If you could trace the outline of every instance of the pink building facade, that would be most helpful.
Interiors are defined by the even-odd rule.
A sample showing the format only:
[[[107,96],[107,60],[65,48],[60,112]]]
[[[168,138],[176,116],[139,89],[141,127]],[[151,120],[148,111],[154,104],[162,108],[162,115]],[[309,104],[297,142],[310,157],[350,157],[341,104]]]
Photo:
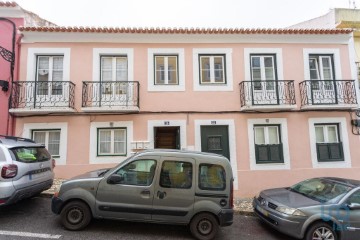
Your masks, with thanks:
[[[95,169],[114,166],[139,150],[157,148],[169,148],[213,152],[228,157],[233,169],[236,197],[251,197],[263,188],[287,186],[306,178],[318,176],[333,176],[359,179],[360,161],[359,137],[355,121],[359,98],[355,61],[352,53],[353,43],[351,30],[296,30],[162,29],[123,29],[101,28],[25,27],[19,29],[23,35],[21,47],[19,82],[12,91],[10,114],[16,116],[15,135],[32,138],[46,145],[57,162],[55,171],[58,178],[70,178],[78,174]]]

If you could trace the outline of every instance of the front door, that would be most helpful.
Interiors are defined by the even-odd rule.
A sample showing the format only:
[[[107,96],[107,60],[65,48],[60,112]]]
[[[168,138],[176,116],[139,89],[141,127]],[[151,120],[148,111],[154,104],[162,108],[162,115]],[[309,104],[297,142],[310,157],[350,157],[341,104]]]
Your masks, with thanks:
[[[229,139],[228,126],[201,126],[201,151],[214,153],[222,155],[230,159],[229,143]]]
[[[117,183],[109,183],[108,180],[110,177],[104,179],[99,183],[96,199],[96,212],[99,217],[130,220],[150,220],[151,216],[154,193],[154,178],[159,159],[157,156],[145,159],[137,159],[125,165],[118,168],[112,175],[116,175],[121,180]]]
[[[155,127],[154,130],[154,134],[155,138],[154,143],[154,148],[165,149],[180,149],[180,127]]]
[[[195,188],[196,184],[195,171],[196,169],[195,164],[195,160],[190,158],[162,157],[161,160],[161,167],[159,179],[156,182],[153,205],[153,211],[152,220],[155,221],[171,223],[171,222],[178,223],[188,223],[192,217],[195,197]]]

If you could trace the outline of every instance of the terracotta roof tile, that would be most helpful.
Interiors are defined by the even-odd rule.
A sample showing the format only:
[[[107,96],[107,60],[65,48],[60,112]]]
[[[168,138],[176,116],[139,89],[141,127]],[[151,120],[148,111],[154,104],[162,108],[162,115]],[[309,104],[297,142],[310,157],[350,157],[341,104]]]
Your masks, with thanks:
[[[15,2],[11,2],[5,1],[7,2],[0,1],[0,7],[16,7],[19,5]]]
[[[140,28],[135,28],[93,27],[62,27],[58,26],[56,27],[20,27],[19,30],[23,32],[63,32],[76,33],[80,32],[91,33],[135,33],[139,34],[143,33],[160,34],[347,34],[352,32],[352,29],[265,29],[260,28],[254,29],[234,28]]]

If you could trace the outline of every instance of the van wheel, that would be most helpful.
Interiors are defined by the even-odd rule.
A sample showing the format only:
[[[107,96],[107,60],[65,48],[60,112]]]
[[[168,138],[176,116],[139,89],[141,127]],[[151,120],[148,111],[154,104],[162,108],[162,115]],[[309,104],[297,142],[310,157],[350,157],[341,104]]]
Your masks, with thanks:
[[[192,220],[190,224],[190,230],[193,236],[198,239],[201,240],[208,240],[213,239],[216,235],[218,231],[219,227],[219,225],[216,218],[211,214],[207,213],[202,213],[197,215],[196,215]]]
[[[72,201],[68,203],[67,203],[63,209],[62,210],[60,215],[61,217],[61,221],[64,227],[69,230],[80,230],[86,227],[90,222],[92,218],[92,216],[91,212],[89,208],[84,202],[78,201]]]
[[[318,222],[311,226],[308,231],[307,231],[305,240],[315,240],[319,239],[324,240],[338,240],[338,238],[337,234],[334,230],[329,224],[322,222]]]

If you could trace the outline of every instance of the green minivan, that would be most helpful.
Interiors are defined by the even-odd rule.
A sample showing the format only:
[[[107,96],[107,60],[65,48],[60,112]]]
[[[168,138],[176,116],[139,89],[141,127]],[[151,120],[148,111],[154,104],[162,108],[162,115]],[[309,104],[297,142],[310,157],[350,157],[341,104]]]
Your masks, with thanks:
[[[226,158],[220,155],[209,153],[178,150],[163,150],[155,149],[137,153],[113,168],[109,169],[102,169],[84,174],[62,183],[61,187],[55,194],[52,200],[52,211],[56,214],[60,214],[61,221],[64,227],[69,230],[80,230],[87,226],[92,218],[115,219],[130,221],[140,221],[158,223],[188,225],[193,236],[198,239],[214,239],[220,226],[230,226],[233,222],[233,176],[230,161]]]

